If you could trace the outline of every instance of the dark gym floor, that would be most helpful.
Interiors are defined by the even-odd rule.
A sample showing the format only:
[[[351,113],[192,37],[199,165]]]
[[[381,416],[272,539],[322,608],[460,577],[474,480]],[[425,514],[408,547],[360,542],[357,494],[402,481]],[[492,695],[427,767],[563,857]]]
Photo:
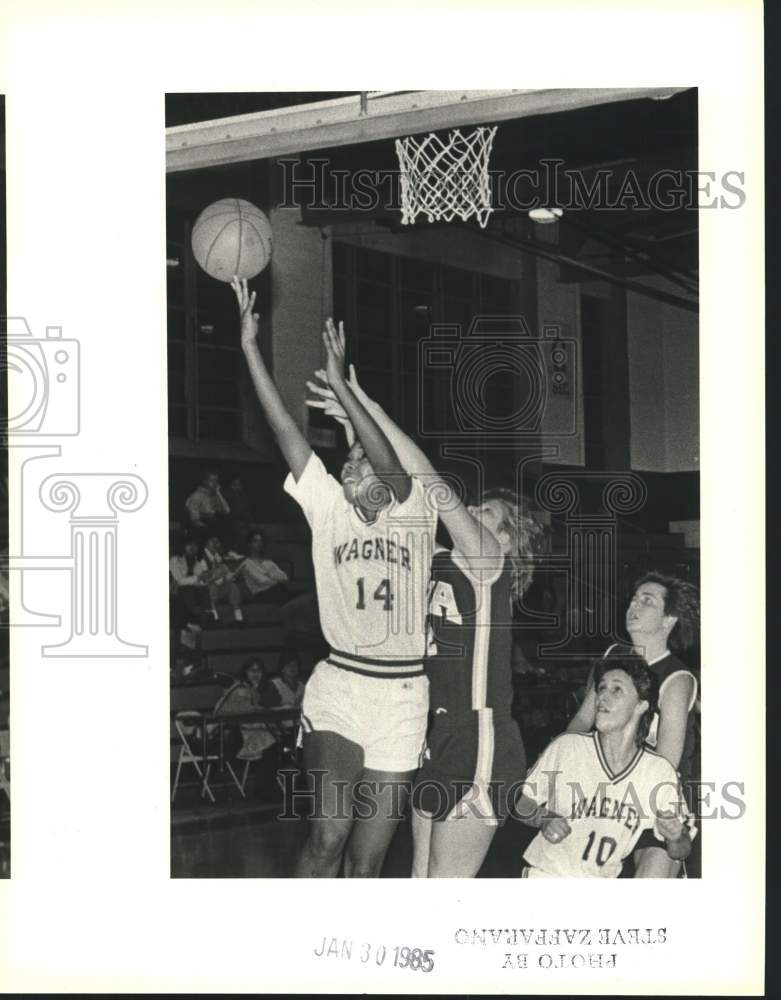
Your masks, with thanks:
[[[171,851],[171,877],[289,877],[292,873],[296,855],[305,835],[306,820],[276,819],[277,808],[247,808],[218,813],[211,819],[184,819],[174,824]],[[510,819],[497,833],[478,877],[520,877],[522,852],[535,832]],[[408,819],[400,824],[385,861],[382,877],[409,877],[412,862],[411,825]]]

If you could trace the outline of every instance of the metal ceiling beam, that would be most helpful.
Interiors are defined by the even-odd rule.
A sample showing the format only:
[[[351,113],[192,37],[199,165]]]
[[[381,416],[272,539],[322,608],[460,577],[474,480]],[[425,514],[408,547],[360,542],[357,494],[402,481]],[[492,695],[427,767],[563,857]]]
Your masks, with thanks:
[[[665,99],[687,88],[626,88],[458,91],[407,91],[377,92],[303,105],[172,127],[166,129],[166,150],[167,172],[178,172],[288,155],[298,152],[374,141],[403,135],[566,111],[592,106],[648,98]]]
[[[601,243],[605,246],[646,265],[649,269],[694,295],[698,293],[698,282],[686,273],[680,274],[669,262],[664,260],[656,253],[646,248],[634,246],[631,240],[617,238],[604,229],[589,222],[585,224],[578,219],[574,213],[565,213],[561,221],[566,226],[570,226],[586,236]]]
[[[695,313],[700,312],[698,299],[681,297],[616,274],[606,269],[587,264],[582,261],[558,252],[550,246],[531,239],[519,241],[487,231],[475,231],[481,236],[512,247],[518,250],[560,265],[565,265],[581,272],[624,288]]]

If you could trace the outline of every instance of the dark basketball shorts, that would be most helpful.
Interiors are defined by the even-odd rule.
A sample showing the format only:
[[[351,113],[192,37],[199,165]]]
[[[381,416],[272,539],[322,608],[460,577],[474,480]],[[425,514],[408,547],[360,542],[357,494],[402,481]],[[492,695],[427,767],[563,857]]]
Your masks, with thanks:
[[[503,823],[512,810],[513,803],[520,794],[526,774],[526,758],[518,724],[507,715],[497,719],[489,708],[456,718],[436,716],[429,732],[421,766],[416,776],[413,788],[413,805],[416,810],[431,815],[435,822],[471,813],[495,824]]]

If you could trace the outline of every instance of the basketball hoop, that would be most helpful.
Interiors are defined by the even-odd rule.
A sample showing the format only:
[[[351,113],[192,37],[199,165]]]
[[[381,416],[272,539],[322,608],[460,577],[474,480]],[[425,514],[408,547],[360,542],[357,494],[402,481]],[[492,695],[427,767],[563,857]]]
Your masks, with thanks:
[[[402,225],[413,223],[419,214],[425,214],[429,222],[442,220],[451,221],[458,216],[464,222],[474,215],[483,229],[492,211],[488,164],[493,140],[498,127],[479,127],[470,134],[462,134],[459,129],[450,132],[446,141],[433,133],[420,140],[410,137],[395,141],[399,163],[401,183]]]

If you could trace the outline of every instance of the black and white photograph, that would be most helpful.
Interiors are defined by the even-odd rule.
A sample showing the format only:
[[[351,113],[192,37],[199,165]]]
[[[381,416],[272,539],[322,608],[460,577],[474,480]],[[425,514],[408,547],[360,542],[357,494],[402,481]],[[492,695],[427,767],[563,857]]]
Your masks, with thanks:
[[[514,878],[700,878],[703,832],[698,793],[703,694],[699,647],[700,602],[698,97],[696,87],[615,90],[168,94],[166,100],[172,780],[172,875],[177,877]],[[714,182],[712,196],[738,206],[745,197],[739,177],[726,173]]]
[[[0,523],[0,959],[5,989],[20,994],[762,995],[765,980],[764,311],[763,12],[760,2],[619,5],[399,3],[392,9],[166,1],[155,5],[10,3],[0,11],[0,357],[4,379]]]

